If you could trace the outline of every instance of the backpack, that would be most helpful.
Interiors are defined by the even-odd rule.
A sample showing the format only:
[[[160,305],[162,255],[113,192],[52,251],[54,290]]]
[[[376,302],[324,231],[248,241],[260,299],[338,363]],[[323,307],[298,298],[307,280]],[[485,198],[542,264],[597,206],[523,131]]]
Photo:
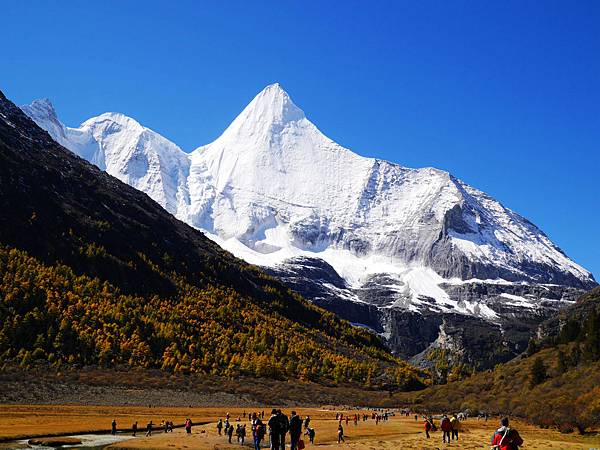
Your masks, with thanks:
[[[502,436],[502,438],[499,444],[497,444],[491,445],[490,450],[501,450],[503,443],[504,439],[509,435],[512,430],[508,427],[506,427],[506,429]],[[518,450],[518,446],[516,444],[510,443],[508,445],[511,450]]]
[[[256,424],[255,429],[255,433],[258,438],[262,440],[266,433],[266,426],[262,423],[258,423],[260,424]]]

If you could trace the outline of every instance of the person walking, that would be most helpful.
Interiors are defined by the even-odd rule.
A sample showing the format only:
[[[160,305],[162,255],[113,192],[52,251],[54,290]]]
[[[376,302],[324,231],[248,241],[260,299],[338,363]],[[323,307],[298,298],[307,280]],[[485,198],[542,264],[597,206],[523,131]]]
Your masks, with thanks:
[[[231,441],[233,433],[233,425],[230,425],[227,429],[228,443],[230,443],[231,445]]]
[[[430,437],[430,432],[432,428],[431,421],[430,423],[429,419],[426,419],[424,423],[424,425],[426,437],[428,440]]]
[[[265,427],[261,420],[256,413],[252,413],[252,430],[254,446],[254,450],[260,450],[260,446],[261,442],[264,437],[265,433]]]
[[[276,409],[273,409],[271,416],[268,421],[267,424],[269,428],[270,450],[279,450],[280,441],[280,437],[281,421]]]
[[[307,429],[308,429],[310,422],[311,421],[310,416],[307,415],[304,421],[304,428]]]
[[[132,426],[133,436],[135,437],[137,432],[138,424],[138,423],[136,420]]]
[[[114,418],[111,424],[111,433],[112,435],[116,435],[117,427],[117,423],[115,419]]]
[[[457,440],[457,442],[459,438],[459,434],[460,422],[456,414],[454,414],[450,419],[451,424],[452,428],[452,440]]]
[[[238,436],[238,440],[241,446],[245,445],[244,444],[245,439],[246,435],[246,424],[242,425],[241,424]]]
[[[292,411],[291,416],[289,422],[290,446],[290,450],[297,450],[298,443],[300,439],[302,432],[302,421],[299,415],[296,414],[296,411]]]
[[[305,435],[307,435],[311,444],[314,444],[315,432],[314,428],[307,427],[305,433]]]
[[[345,442],[344,435],[344,430],[342,425],[340,424],[339,423],[338,430],[338,441],[337,439],[338,444],[342,442]]]
[[[152,431],[153,425],[152,421],[147,422],[146,431],[147,429],[145,437],[150,437],[152,435]]]
[[[440,426],[442,430],[443,436],[443,443],[450,442],[452,427],[452,426],[449,419],[446,415],[444,415],[441,421]]]
[[[523,440],[516,429],[509,428],[509,419],[505,417],[501,419],[500,428],[497,429],[493,435],[491,441],[492,449],[497,450],[518,450],[519,446],[523,445]]]
[[[285,445],[286,435],[289,429],[289,420],[287,416],[281,410],[277,410],[280,422],[280,429],[279,446],[281,450],[285,450]]]

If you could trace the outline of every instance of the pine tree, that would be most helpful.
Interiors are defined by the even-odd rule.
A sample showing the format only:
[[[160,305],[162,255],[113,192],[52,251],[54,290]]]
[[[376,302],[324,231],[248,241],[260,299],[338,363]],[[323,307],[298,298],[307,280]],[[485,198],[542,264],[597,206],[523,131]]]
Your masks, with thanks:
[[[559,349],[557,357],[557,369],[559,374],[563,374],[567,369],[567,364],[566,357],[563,351]]]
[[[583,356],[586,361],[595,361],[600,359],[600,315],[594,310],[588,317],[585,323],[585,336],[583,342]]]
[[[530,386],[533,387],[541,383],[546,380],[547,376],[547,370],[545,365],[542,359],[538,355],[534,360],[533,364],[531,368],[530,379]]]

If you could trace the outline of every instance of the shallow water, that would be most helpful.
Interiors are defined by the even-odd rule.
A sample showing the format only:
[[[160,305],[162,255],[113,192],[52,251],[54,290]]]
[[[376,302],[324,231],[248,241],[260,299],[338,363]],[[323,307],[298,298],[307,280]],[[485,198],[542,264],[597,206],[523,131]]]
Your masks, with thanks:
[[[111,444],[131,439],[135,439],[133,436],[121,435],[114,436],[109,434],[75,434],[64,437],[70,437],[80,439],[83,444],[54,447],[50,447],[30,445],[28,443],[28,439],[14,441],[3,444],[0,449],[5,450],[18,450],[27,449],[46,450],[63,449],[61,450],[74,449],[100,450]],[[12,443],[15,447],[10,447]]]

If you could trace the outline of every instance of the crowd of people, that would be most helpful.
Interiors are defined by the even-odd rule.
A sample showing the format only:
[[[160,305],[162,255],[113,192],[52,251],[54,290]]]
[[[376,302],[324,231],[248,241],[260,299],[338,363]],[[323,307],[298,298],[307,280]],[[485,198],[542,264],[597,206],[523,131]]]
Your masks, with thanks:
[[[289,417],[279,409],[273,409],[269,418],[265,421],[265,411],[248,413],[244,411],[242,415],[244,419],[248,418],[249,422],[252,441],[255,450],[259,450],[264,441],[268,440],[270,450],[284,450],[289,435],[290,450],[301,450],[306,446],[302,438],[304,427],[304,436],[307,436],[310,443],[314,443],[315,435],[315,430],[310,425],[311,419],[308,415],[304,419],[293,410]],[[240,445],[244,445],[246,434],[246,424],[239,423],[243,420],[239,417],[236,419],[235,432],[234,425],[230,421],[230,415],[227,413],[224,420],[219,418],[216,425],[218,435],[225,435],[231,444],[234,432]]]
[[[501,419],[500,427],[494,433],[491,440],[491,448],[495,450],[518,450],[518,447],[523,444],[523,440],[520,436],[517,430],[509,427],[509,419],[505,417]],[[468,420],[468,414],[464,413],[458,413],[451,416],[444,414],[440,420],[439,427],[442,432],[442,443],[448,443],[459,440],[459,432],[461,428],[461,422]],[[431,438],[431,433],[437,431],[438,428],[435,423],[432,416],[423,416],[425,433],[427,439]],[[477,415],[478,421],[482,418],[488,419],[488,413]],[[415,422],[419,416],[415,415]]]
[[[279,409],[272,409],[270,417],[265,421],[265,411],[248,413],[244,411],[242,417],[248,420],[254,449],[259,450],[267,438],[270,450],[285,450],[288,437],[290,450],[303,450],[306,444],[302,438],[305,435],[310,443],[314,445],[316,430],[311,426],[311,419],[308,415],[303,418],[293,410],[289,417]],[[351,422],[356,426],[361,422],[374,420],[376,425],[382,421],[386,421],[395,413],[387,411],[374,411],[370,413],[356,413],[352,414],[336,413],[335,418],[338,423],[337,434],[337,444],[345,442],[344,425],[348,426]],[[495,450],[515,450],[524,443],[517,430],[509,427],[509,418],[502,418],[500,426],[494,433],[491,440],[491,448]],[[458,441],[461,428],[461,422],[466,421],[469,417],[467,413],[462,412],[450,415],[443,414],[439,420],[439,428],[442,433],[442,443],[448,443]],[[219,419],[216,424],[217,434],[225,437],[231,445],[234,434],[241,447],[245,444],[247,433],[247,425],[243,423],[241,417],[237,417],[235,424],[231,422],[230,414],[226,413],[225,420]],[[438,431],[438,427],[431,415],[424,416],[424,427],[426,439],[431,439],[431,433]],[[174,425],[172,421],[164,420],[157,429],[168,433],[173,431]],[[190,418],[186,418],[183,426],[187,434],[191,434],[193,423]],[[149,421],[146,426],[146,437],[150,437],[155,429],[153,422]],[[116,436],[117,430],[117,422],[114,418],[111,424],[111,433]],[[138,431],[138,423],[136,420],[131,427],[134,437]],[[402,409],[399,414],[409,417],[411,413]],[[480,415],[476,419],[484,418],[487,422],[488,414]],[[414,414],[416,422],[419,415]]]
[[[166,433],[173,432],[174,425],[173,421],[163,420],[157,429],[151,419],[146,425],[146,430],[145,437],[149,437],[152,436],[153,431],[162,430]],[[184,425],[187,434],[191,434],[193,422],[190,418],[186,418]],[[132,436],[136,437],[138,432],[138,422],[136,421],[131,425]],[[116,419],[113,419],[111,426],[111,434],[116,436],[117,432],[117,424]]]

